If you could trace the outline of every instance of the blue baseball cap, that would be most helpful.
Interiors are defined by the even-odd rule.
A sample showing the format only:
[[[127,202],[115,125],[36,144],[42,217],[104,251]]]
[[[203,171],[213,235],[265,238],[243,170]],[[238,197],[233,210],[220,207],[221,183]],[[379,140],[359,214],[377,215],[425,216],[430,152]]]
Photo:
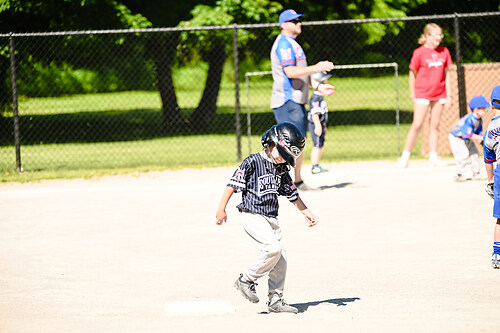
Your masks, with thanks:
[[[494,102],[494,100],[496,100],[500,101],[500,85],[494,88],[491,94],[491,104],[496,107],[499,108],[500,108],[500,103]]]
[[[288,9],[284,11],[279,15],[279,23],[280,25],[285,22],[293,20],[299,17],[303,16],[303,14],[299,14],[295,12],[296,11],[292,9]]]
[[[480,95],[474,97],[470,100],[469,105],[470,109],[473,110],[477,108],[486,108],[490,107],[490,104],[484,96]]]

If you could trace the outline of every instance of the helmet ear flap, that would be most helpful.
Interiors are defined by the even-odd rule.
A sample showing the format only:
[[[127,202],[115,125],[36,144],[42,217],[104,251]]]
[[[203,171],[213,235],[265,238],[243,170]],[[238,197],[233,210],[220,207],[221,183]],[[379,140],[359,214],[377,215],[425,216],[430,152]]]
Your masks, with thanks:
[[[267,130],[263,135],[261,139],[261,143],[264,148],[269,148],[271,145],[272,141],[270,135],[270,130]]]

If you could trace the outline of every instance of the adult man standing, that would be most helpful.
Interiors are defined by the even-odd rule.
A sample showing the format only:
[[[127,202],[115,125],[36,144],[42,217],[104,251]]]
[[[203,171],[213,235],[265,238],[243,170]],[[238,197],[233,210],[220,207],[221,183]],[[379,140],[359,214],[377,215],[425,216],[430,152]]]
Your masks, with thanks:
[[[287,9],[280,14],[279,21],[281,32],[276,39],[273,45],[270,56],[271,60],[273,80],[273,85],[271,99],[271,107],[275,116],[277,123],[290,122],[297,126],[305,138],[307,131],[307,117],[305,105],[308,101],[308,96],[309,88],[319,91],[324,95],[332,95],[335,91],[332,85],[319,82],[310,78],[310,75],[317,72],[332,70],[334,66],[332,62],[328,61],[321,61],[314,65],[308,66],[305,54],[302,48],[294,39],[301,33],[301,18],[304,14],[298,14],[292,9]],[[301,176],[303,154],[297,159],[294,172],[295,176],[294,180],[298,189],[307,190],[311,188],[304,183]]]

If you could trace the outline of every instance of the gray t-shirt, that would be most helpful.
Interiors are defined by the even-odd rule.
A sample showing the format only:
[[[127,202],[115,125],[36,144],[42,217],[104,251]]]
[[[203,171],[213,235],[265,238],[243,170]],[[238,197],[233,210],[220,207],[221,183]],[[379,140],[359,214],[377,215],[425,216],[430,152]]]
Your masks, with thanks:
[[[308,76],[292,79],[287,77],[283,70],[284,67],[289,66],[307,67],[306,57],[302,48],[292,37],[281,34],[276,38],[270,54],[271,60],[273,80],[273,85],[271,99],[271,108],[277,108],[285,104],[289,99],[299,104],[306,104],[308,101],[309,84],[310,80]]]

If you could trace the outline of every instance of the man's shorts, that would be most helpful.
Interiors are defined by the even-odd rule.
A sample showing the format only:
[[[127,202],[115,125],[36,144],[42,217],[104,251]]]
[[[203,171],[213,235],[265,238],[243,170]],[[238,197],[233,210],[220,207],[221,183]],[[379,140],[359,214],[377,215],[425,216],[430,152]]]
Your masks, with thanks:
[[[495,218],[500,218],[500,172],[499,165],[497,165],[494,171],[494,196],[493,217]]]
[[[313,142],[314,147],[318,147],[319,148],[323,147],[325,138],[325,129],[323,126],[323,130],[321,136],[317,136],[314,132],[315,126],[313,122],[308,122],[308,126],[310,134],[311,134],[311,138]]]
[[[299,104],[290,100],[280,107],[272,109],[277,123],[289,122],[293,124],[301,131],[302,135],[306,138],[307,132],[306,123],[307,125],[307,116],[305,107],[303,104]]]

